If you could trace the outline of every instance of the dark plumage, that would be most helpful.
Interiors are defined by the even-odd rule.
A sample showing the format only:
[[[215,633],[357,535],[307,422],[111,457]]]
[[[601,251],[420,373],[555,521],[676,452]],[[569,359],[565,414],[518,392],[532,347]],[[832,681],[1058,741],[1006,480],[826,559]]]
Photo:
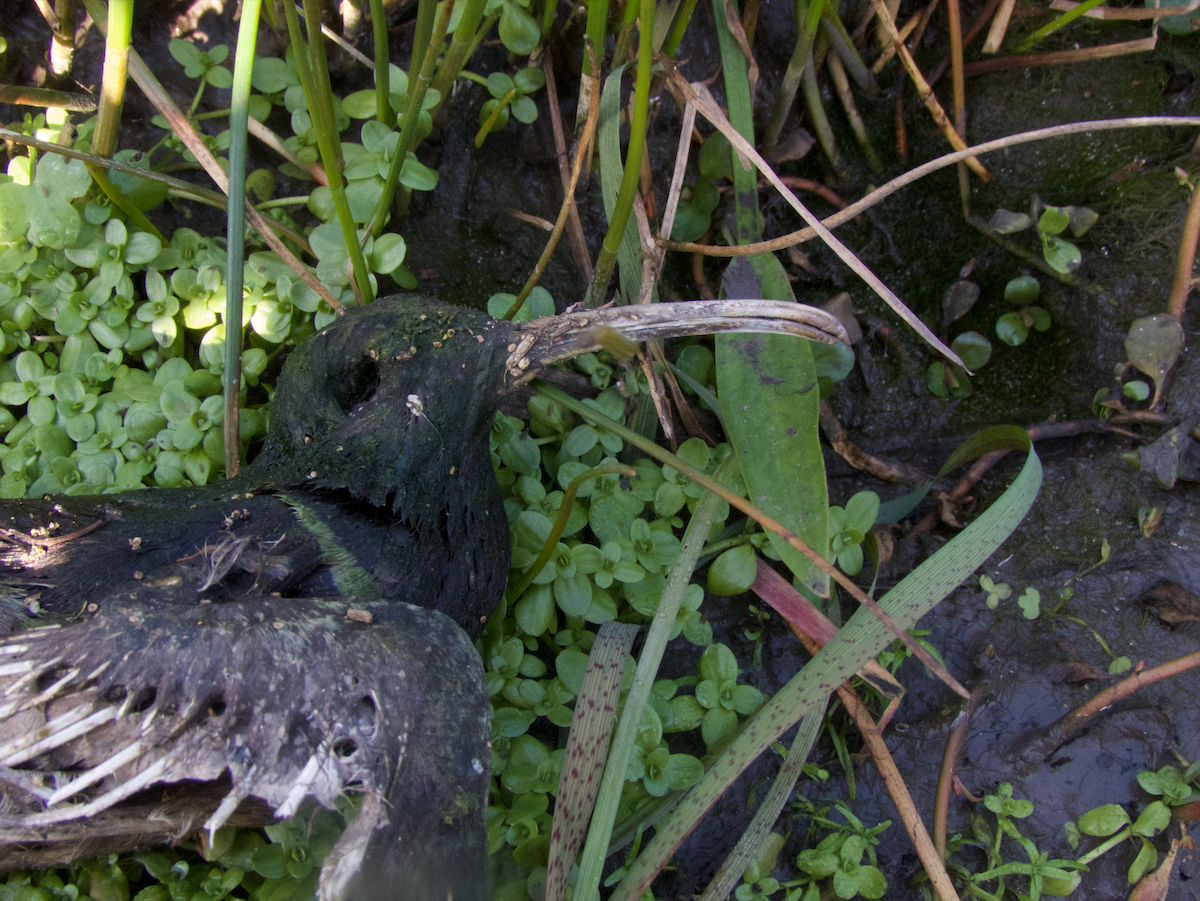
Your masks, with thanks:
[[[483,898],[489,894],[483,809],[488,785],[489,708],[482,667],[472,643],[502,593],[509,566],[509,538],[487,446],[491,422],[503,392],[546,363],[595,348],[592,326],[611,325],[634,339],[689,330],[662,325],[674,305],[591,312],[517,325],[419,297],[383,299],[350,313],[294,350],[280,378],[265,449],[236,479],[203,488],[6,502],[0,509],[0,555],[10,595],[0,614],[14,626],[35,625],[0,640],[0,868],[45,866],[99,851],[118,851],[176,840],[203,826],[271,821],[312,798],[328,806],[343,790],[363,793],[361,809],[321,873],[321,898]],[[794,331],[830,341],[840,327],[818,311],[787,304]],[[23,623],[19,605],[35,601],[54,624]],[[709,309],[689,304],[689,319]]]

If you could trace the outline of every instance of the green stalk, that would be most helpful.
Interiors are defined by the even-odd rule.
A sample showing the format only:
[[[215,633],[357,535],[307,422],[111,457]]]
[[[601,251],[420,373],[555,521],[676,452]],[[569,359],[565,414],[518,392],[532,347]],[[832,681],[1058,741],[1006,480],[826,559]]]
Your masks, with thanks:
[[[1046,24],[1031,34],[1019,44],[1014,52],[1018,54],[1027,53],[1038,41],[1060,29],[1100,4],[1103,0],[1085,0],[1065,13],[1058,18]]]
[[[92,152],[99,156],[110,157],[116,149],[116,140],[125,93],[132,27],[133,0],[112,0],[107,11],[108,27],[103,68],[101,95],[97,113],[97,120],[91,144]]]
[[[412,52],[409,69],[410,76],[421,71],[427,54],[433,52],[430,42],[432,37],[437,7],[436,0],[419,0]],[[412,107],[417,86],[414,78],[410,77],[408,81],[406,103],[408,107]]]
[[[93,155],[106,158],[111,157],[116,148],[117,138],[127,81],[131,36],[133,0],[113,0],[107,11],[106,43],[101,94],[97,110],[97,121],[91,145]],[[110,181],[104,171],[90,164],[88,170],[103,193],[139,228],[165,241],[161,233],[145,216],[124,197],[119,188]]]
[[[614,67],[630,58],[630,47],[632,46],[633,30],[640,13],[640,5],[631,1],[626,5],[624,14],[620,25],[616,33],[615,40],[613,60]]]
[[[609,0],[589,0],[587,7],[586,31],[592,47],[595,48],[597,71],[591,71],[591,61],[585,53],[583,64],[583,75],[588,76],[599,76],[599,71],[603,66],[603,58],[609,8]]]
[[[389,93],[390,89],[389,49],[386,18],[382,0],[370,0],[370,6],[374,44],[376,95],[376,119],[390,128],[395,125],[395,117],[390,105]]]
[[[678,557],[672,567],[655,616],[649,627],[638,664],[606,762],[596,806],[589,827],[586,842],[579,861],[579,870],[574,892],[575,901],[593,901],[598,898],[598,886],[625,779],[626,771],[642,716],[686,590],[702,549],[718,503],[717,495],[707,493],[698,503],[683,539]],[[723,461],[716,474],[718,478],[728,469],[732,456]]]
[[[837,14],[835,9],[828,4],[822,3],[821,19],[832,42],[833,48],[856,83],[864,90],[874,92],[878,90],[875,78],[858,53],[849,34]]]
[[[353,275],[362,302],[370,302],[373,298],[368,269],[345,192],[339,139],[334,120],[332,95],[318,0],[305,0],[304,9],[311,57],[306,61],[309,67],[309,81],[312,91],[305,90],[309,108],[317,133],[322,163],[327,174],[332,199],[354,271]],[[302,45],[297,43],[298,27],[293,31],[291,26],[296,17],[293,9],[288,16],[289,26],[299,68],[299,60],[303,56]],[[285,12],[289,4],[285,3]]]
[[[664,52],[666,56],[673,58],[688,26],[698,0],[685,0],[684,4],[677,17],[672,31],[664,47]]]
[[[793,105],[805,68],[810,56],[824,6],[824,0],[795,0],[795,17],[797,29],[797,38],[793,53],[784,75],[774,108],[764,130],[762,141],[762,151],[766,153],[773,149],[778,140],[788,113]]]
[[[806,105],[813,128],[821,145],[836,173],[842,177],[849,168],[837,147],[835,136],[825,111],[816,77],[812,58],[805,63],[804,94]]]
[[[601,306],[616,260],[617,253],[631,213],[639,182],[646,135],[653,49],[654,0],[640,0],[640,13],[637,72],[629,142],[622,180],[606,234],[587,295],[587,307]]]
[[[486,7],[486,0],[465,0],[466,5],[450,44],[439,65],[432,87],[439,92],[438,104],[430,111],[435,116],[448,97],[454,80],[461,71],[474,47],[478,28]]]
[[[226,478],[237,476],[240,467],[240,417],[239,405],[241,377],[242,318],[245,212],[246,148],[249,110],[248,105],[261,4],[261,0],[243,0],[234,68],[230,117],[230,133],[228,178],[226,290],[224,364],[222,379],[224,407],[223,435]]]
[[[408,95],[399,137],[380,198],[371,221],[371,234],[376,237],[381,233],[397,186],[401,169],[414,140],[415,129],[432,76],[437,56],[432,48],[440,45],[445,36],[453,4],[444,3],[438,17],[429,46],[430,52],[423,53],[421,70],[415,79],[409,72]]]

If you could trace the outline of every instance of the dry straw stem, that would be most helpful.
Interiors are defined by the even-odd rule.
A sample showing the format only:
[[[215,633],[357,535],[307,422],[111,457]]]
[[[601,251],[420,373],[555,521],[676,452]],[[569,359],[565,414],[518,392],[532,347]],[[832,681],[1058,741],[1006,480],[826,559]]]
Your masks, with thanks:
[[[589,111],[582,137],[579,143],[572,166],[569,178],[564,186],[564,196],[557,219],[553,226],[552,233],[540,257],[522,290],[505,316],[507,320],[516,315],[543,273],[568,221],[570,214],[575,213],[575,222],[578,223],[578,215],[574,201],[574,192],[579,179],[584,158],[587,154],[598,123],[599,105],[594,105]],[[556,139],[561,136],[561,123],[556,133]],[[550,56],[546,54],[548,69]],[[586,248],[584,258],[587,259]]]
[[[967,77],[1012,69],[1048,65],[1056,65],[1110,58],[1133,53],[1155,50],[1157,35],[1151,37],[1096,47],[1036,54],[1010,56],[973,62],[964,66],[964,73]]]
[[[957,355],[943,342],[864,264],[839,240],[834,236],[779,178],[771,167],[754,148],[729,122],[704,84],[686,82],[668,59],[663,58],[669,77],[674,82],[679,93],[729,139],[744,167],[749,168],[748,160],[756,166],[773,186],[815,231],[830,248],[883,299],[891,306],[894,311],[928,343],[952,362],[963,365]]]
[[[983,143],[944,155],[919,166],[889,182],[842,210],[821,221],[820,225],[826,229],[836,228],[914,181],[966,158],[1021,144],[1073,134],[1122,128],[1160,126],[1200,126],[1200,117],[1131,117],[1111,120],[1093,120],[1056,126],[1025,132]],[[712,256],[731,257],[778,251],[818,237],[818,231],[812,227],[807,227],[780,237],[751,244],[732,246],[720,246],[659,240],[659,245],[667,249]]]
[[[933,0],[929,7],[919,11],[911,17],[898,31],[898,36],[901,41],[907,41],[917,27],[927,22],[940,0]],[[878,75],[895,54],[896,50],[896,43],[889,43],[882,50],[880,54],[871,67],[872,73]]]
[[[92,95],[71,93],[49,89],[17,85],[6,84],[0,86],[0,103],[58,108],[74,112],[94,113],[97,108],[97,101]]]
[[[1200,0],[1192,0],[1184,6],[1165,6],[1158,8],[1135,8],[1097,7],[1082,13],[1083,17],[1111,20],[1130,20],[1153,19],[1186,14],[1200,8]],[[1052,10],[1069,11],[1080,5],[1070,0],[1055,0],[1049,5]],[[1017,11],[1018,15],[1044,15],[1045,9],[1021,7]]]
[[[983,47],[982,52],[986,54],[994,54],[998,52],[1006,34],[1008,26],[1016,4],[1016,0],[1001,0],[999,7],[993,20]]]
[[[898,34],[892,17],[889,15],[883,0],[872,0],[875,9],[881,25],[890,37],[909,76],[913,81],[922,100],[951,145],[958,150],[966,149],[965,143],[955,130],[929,85],[924,78]],[[990,174],[975,157],[965,157],[968,166],[984,181],[990,180]]]
[[[583,288],[590,281],[592,266],[577,206],[574,199],[574,189],[567,162],[570,157],[566,145],[553,66],[553,54],[547,53],[544,57],[543,68],[545,76],[549,110],[560,175],[565,195],[571,200],[567,224],[568,238],[575,264],[582,278]]]

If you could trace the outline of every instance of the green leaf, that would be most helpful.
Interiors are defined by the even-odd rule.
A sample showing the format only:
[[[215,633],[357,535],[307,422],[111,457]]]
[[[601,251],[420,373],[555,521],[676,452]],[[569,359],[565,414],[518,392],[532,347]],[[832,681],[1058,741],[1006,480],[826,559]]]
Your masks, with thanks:
[[[552,630],[555,624],[555,602],[550,585],[538,584],[530,587],[516,604],[514,610],[516,623],[526,635],[539,636]]]
[[[530,124],[536,120],[537,116],[537,109],[536,105],[530,98],[522,96],[513,101],[510,106],[513,117],[519,122],[523,124]]]
[[[1161,801],[1156,801],[1150,803],[1138,817],[1132,825],[1132,832],[1137,835],[1151,837],[1167,828],[1170,822],[1171,816],[1170,808]]]
[[[1028,587],[1018,598],[1018,604],[1022,609],[1024,618],[1031,620],[1036,619],[1040,613],[1040,593],[1032,587]]]
[[[181,65],[188,67],[201,65],[202,51],[192,42],[179,38],[173,38],[169,41],[168,48],[170,53]]]
[[[504,98],[514,87],[514,81],[510,76],[502,72],[493,72],[488,76],[486,84],[488,91],[492,97],[498,100]]]
[[[499,36],[506,49],[519,56],[527,56],[536,48],[541,36],[537,21],[515,0],[504,0],[498,31]]]
[[[684,754],[671,754],[663,774],[669,784],[670,790],[682,790],[690,787],[698,781],[703,776],[704,768],[700,760],[690,755]]]
[[[1057,235],[1067,229],[1070,224],[1070,215],[1064,208],[1050,206],[1044,209],[1038,221],[1038,231],[1044,235]]]
[[[1142,837],[1140,850],[1128,872],[1128,881],[1131,885],[1139,881],[1145,873],[1157,864],[1157,855],[1155,847]]]
[[[1065,274],[1073,272],[1081,266],[1081,253],[1075,245],[1063,239],[1043,234],[1043,254],[1048,263],[1055,271]]]
[[[1011,280],[1006,284],[1004,294],[1005,300],[1016,305],[1023,305],[1030,304],[1037,300],[1041,293],[1040,284],[1036,279],[1030,276],[1020,276]]]
[[[403,237],[396,233],[389,232],[381,235],[375,240],[369,259],[372,270],[379,273],[390,273],[402,263],[406,254],[406,245]]]
[[[951,349],[960,356],[967,368],[971,370],[977,370],[987,364],[992,354],[992,345],[983,335],[975,331],[968,331],[955,338],[951,345]]]
[[[1170,314],[1162,313],[1137,319],[1132,324],[1125,340],[1125,349],[1130,362],[1138,369],[1151,376],[1155,383],[1155,402],[1161,392],[1163,380],[1178,358],[1184,343],[1183,329],[1178,319]]]
[[[438,173],[419,162],[415,156],[410,152],[402,165],[399,177],[400,183],[412,190],[425,191],[432,191],[438,184]]]
[[[50,153],[42,156],[39,160],[34,184],[53,197],[67,201],[74,200],[86,194],[91,185],[91,177],[82,161]]]
[[[756,576],[757,560],[753,547],[747,543],[725,551],[715,559],[709,568],[707,579],[708,590],[717,596],[733,596],[748,591]]]
[[[996,335],[1005,343],[1011,346],[1017,346],[1024,342],[1028,336],[1028,329],[1020,313],[1011,312],[1002,315],[996,322]]]
[[[781,523],[821,555],[828,551],[827,517],[828,495],[818,429],[819,395],[816,370],[809,344],[785,336],[724,334],[716,337],[718,395],[724,422],[746,482],[749,500]],[[773,299],[794,300],[781,263],[771,254],[736,259],[726,272],[723,294],[745,295],[740,282],[747,282],[747,291]],[[767,533],[772,546],[796,576],[819,597],[828,593],[828,577],[802,554],[774,533]]]
[[[701,724],[701,735],[710,751],[733,735],[737,731],[738,718],[735,712],[719,707],[707,711]]]

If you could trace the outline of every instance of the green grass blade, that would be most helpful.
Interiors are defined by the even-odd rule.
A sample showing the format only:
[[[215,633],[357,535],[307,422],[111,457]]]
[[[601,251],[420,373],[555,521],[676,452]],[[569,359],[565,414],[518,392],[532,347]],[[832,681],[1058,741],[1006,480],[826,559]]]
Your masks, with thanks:
[[[386,17],[383,0],[370,0],[375,68],[376,73],[388,72],[389,60],[389,48]],[[376,119],[390,128],[394,126],[395,118],[390,105],[389,93],[390,83],[388,77],[376,77]]]
[[[332,92],[317,0],[305,0],[304,4],[309,41],[307,58],[309,74],[308,83],[304,85],[310,114],[316,128],[321,159],[328,178],[331,197],[354,270],[353,277],[362,301],[369,302],[373,299],[368,267],[358,239],[357,230],[345,193],[345,181],[342,175],[340,140],[334,119]],[[303,46],[298,46],[295,31],[292,35],[297,60],[306,55]],[[289,17],[289,31],[295,17],[293,12]]]
[[[587,299],[587,306],[599,306],[603,299],[618,251],[623,245],[639,183],[646,138],[653,52],[654,0],[640,0],[640,12],[638,26],[638,55],[634,94],[634,102],[627,153],[615,202],[610,210],[606,201],[609,225],[595,268]],[[625,298],[627,302],[633,302],[637,296],[637,290]],[[639,259],[636,279],[640,286],[641,275]],[[615,118],[609,125],[616,127]],[[602,128],[604,123],[602,106]]]
[[[583,844],[589,819],[601,787],[600,780],[612,730],[626,658],[640,630],[638,625],[614,622],[602,623],[597,632],[575,707],[556,799],[546,880],[546,901],[561,901],[566,895],[568,876],[576,854]]]
[[[606,80],[601,94],[598,127],[598,147],[600,160],[601,190],[607,216],[611,222],[615,212],[619,190],[624,171],[620,153],[620,140],[621,80],[627,64],[615,68]],[[641,274],[641,253],[636,224],[627,218],[620,244],[616,252],[616,260],[619,265],[619,282],[621,291],[627,302],[633,302],[638,296]],[[605,286],[609,279],[605,275]],[[606,256],[602,249],[601,257]]]
[[[772,785],[750,824],[702,896],[698,901],[724,901],[732,895],[745,870],[757,855],[799,779],[803,767],[820,732],[824,711],[819,709],[805,718]]]
[[[235,57],[230,118],[227,225],[227,246],[224,368],[222,376],[224,407],[223,434],[226,477],[238,474],[240,466],[240,444],[239,405],[241,374],[242,314],[245,212],[246,146],[247,142],[248,104],[261,4],[260,0],[244,0]]]
[[[101,95],[98,106],[97,119],[92,141],[92,152],[103,157],[111,156],[116,149],[116,141],[126,86],[131,36],[133,0],[113,0],[107,11],[107,30],[103,69]]]
[[[702,779],[685,796],[668,822],[662,824],[609,901],[632,901],[639,898],[665,863],[721,795],[758,756],[803,716],[817,715],[829,693],[892,643],[894,635],[867,610],[860,609],[816,657],[783,687],[746,726]],[[981,565],[1017,527],[1032,505],[1042,482],[1042,465],[1026,436],[1027,460],[1015,481],[993,505],[938,552],[915,569],[880,601],[902,628],[910,628]]]
[[[579,868],[574,894],[575,901],[596,901],[602,870],[639,724],[686,590],[706,539],[718,502],[716,495],[707,492],[697,505],[684,537],[678,557],[672,567],[656,614],[645,639],[632,686],[627,696],[619,725],[609,755]],[[728,457],[714,476],[719,480],[728,468]]]

